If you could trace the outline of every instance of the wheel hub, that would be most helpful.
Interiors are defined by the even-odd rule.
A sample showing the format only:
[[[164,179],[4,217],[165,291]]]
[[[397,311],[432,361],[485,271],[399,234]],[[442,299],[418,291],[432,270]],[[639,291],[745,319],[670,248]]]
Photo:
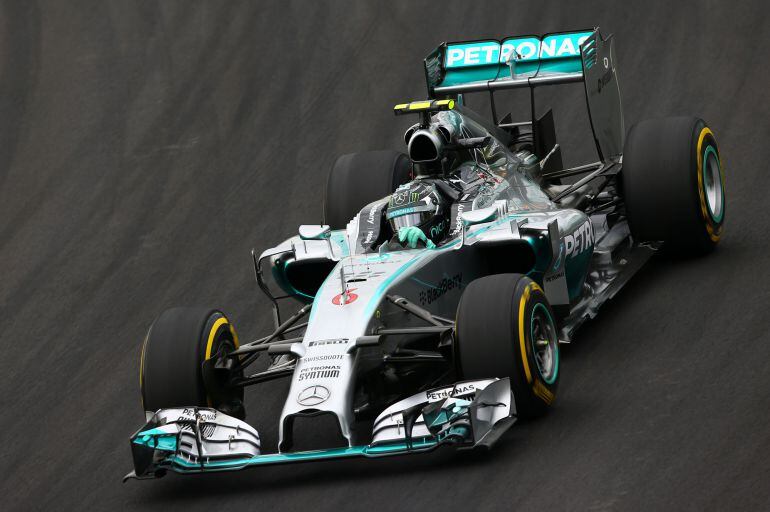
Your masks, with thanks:
[[[558,371],[558,339],[555,326],[548,309],[542,304],[538,303],[533,309],[531,321],[531,331],[533,346],[533,354],[539,372],[544,381],[549,384],[554,382]]]
[[[704,183],[703,183],[707,206],[712,217],[717,223],[721,220],[723,213],[724,196],[722,185],[721,170],[719,160],[713,147],[709,146],[705,153],[705,161],[703,165]]]

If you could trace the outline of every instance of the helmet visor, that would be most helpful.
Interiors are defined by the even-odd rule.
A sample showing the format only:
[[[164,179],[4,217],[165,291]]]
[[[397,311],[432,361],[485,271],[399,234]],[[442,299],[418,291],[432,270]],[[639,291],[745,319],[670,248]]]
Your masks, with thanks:
[[[392,218],[391,220],[393,228],[397,232],[400,228],[404,227],[419,226],[430,218],[431,212],[421,212],[419,213],[411,213]]]

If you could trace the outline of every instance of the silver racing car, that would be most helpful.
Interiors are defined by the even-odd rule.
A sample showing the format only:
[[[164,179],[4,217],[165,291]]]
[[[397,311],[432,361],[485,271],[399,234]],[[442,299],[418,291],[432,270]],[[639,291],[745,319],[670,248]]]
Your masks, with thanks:
[[[647,120],[625,132],[612,39],[595,30],[442,44],[424,60],[429,99],[396,105],[395,114],[415,117],[405,136],[406,152],[382,151],[340,156],[331,171],[325,195],[324,224],[300,226],[296,235],[261,253],[252,252],[256,281],[273,306],[274,331],[244,344],[223,312],[205,308],[173,308],[162,313],[150,327],[141,351],[140,388],[147,422],[130,438],[134,469],[126,478],[156,478],[168,472],[199,473],[298,461],[425,452],[446,444],[459,448],[491,447],[516,420],[544,414],[554,403],[561,371],[559,344],[571,341],[577,328],[599,310],[657,250],[694,256],[714,249],[722,233],[725,210],[723,172],[714,135],[701,119],[685,117]],[[535,88],[571,83],[584,88],[598,161],[564,169],[551,109],[539,114]],[[264,451],[257,429],[245,421],[243,388],[281,377],[292,380],[279,420],[278,447]],[[519,88],[530,92],[531,109],[526,120],[515,122],[510,113],[499,117],[495,92]],[[490,99],[491,120],[467,108],[467,97],[476,92]]]

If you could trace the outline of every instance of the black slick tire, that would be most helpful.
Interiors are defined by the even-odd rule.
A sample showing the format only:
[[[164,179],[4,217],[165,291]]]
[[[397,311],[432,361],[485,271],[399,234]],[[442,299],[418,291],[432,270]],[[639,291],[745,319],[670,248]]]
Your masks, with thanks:
[[[529,418],[539,416],[546,412],[555,399],[560,374],[558,338],[553,312],[542,290],[534,281],[520,274],[501,274],[479,278],[471,282],[463,292],[458,308],[456,322],[455,357],[460,378],[467,380],[495,377],[510,379],[518,417]],[[545,346],[535,344],[546,337],[549,341],[548,350],[551,358],[547,362],[539,359]]]
[[[324,200],[324,223],[334,229],[344,229],[347,224],[366,205],[388,196],[400,185],[409,181],[411,169],[408,157],[402,153],[391,150],[384,150],[342,155],[336,160],[328,177]]]
[[[686,256],[702,254],[713,250],[722,236],[725,216],[725,202],[724,175],[714,134],[702,119],[691,117],[672,117],[642,121],[631,128],[625,143],[621,175],[622,191],[625,200],[627,217],[632,234],[638,242],[663,241],[669,252]]]
[[[142,346],[140,365],[140,389],[144,411],[155,411],[162,408],[183,407],[213,407],[236,416],[243,416],[242,410],[243,388],[228,389],[224,394],[219,388],[216,393],[206,389],[203,374],[203,363],[208,359],[214,358],[223,351],[231,351],[238,347],[238,338],[227,317],[220,311],[207,308],[179,308],[166,309],[155,321],[150,328]]]

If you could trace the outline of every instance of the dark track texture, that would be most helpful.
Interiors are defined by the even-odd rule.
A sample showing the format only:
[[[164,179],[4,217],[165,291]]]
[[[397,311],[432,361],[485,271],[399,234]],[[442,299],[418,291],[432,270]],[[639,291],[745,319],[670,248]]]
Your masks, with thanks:
[[[770,272],[769,180],[770,88],[768,82],[770,8],[766,2],[569,2],[352,2],[151,2],[99,1],[88,4],[7,0],[0,4],[0,342],[0,493],[3,510],[330,510],[713,510],[770,508]],[[716,254],[687,263],[655,259],[566,351],[559,403],[548,418],[514,428],[488,456],[456,456],[451,453],[377,461],[331,462],[192,478],[170,476],[160,481],[119,483],[131,467],[128,437],[142,422],[137,384],[139,345],[151,320],[167,306],[193,304],[216,306],[229,313],[245,340],[269,329],[269,308],[254,286],[248,251],[268,247],[295,232],[297,224],[321,221],[321,189],[334,156],[358,150],[398,148],[409,119],[392,117],[392,104],[425,96],[421,58],[440,41],[589,27],[596,24],[615,34],[626,124],[657,115],[698,114],[707,120],[717,135],[726,169],[728,200],[726,235]],[[274,383],[252,391],[247,406],[268,447],[275,444],[277,418],[288,383]],[[568,148],[586,140],[584,105],[578,85],[563,89],[574,107],[556,112],[569,164],[591,156]]]

